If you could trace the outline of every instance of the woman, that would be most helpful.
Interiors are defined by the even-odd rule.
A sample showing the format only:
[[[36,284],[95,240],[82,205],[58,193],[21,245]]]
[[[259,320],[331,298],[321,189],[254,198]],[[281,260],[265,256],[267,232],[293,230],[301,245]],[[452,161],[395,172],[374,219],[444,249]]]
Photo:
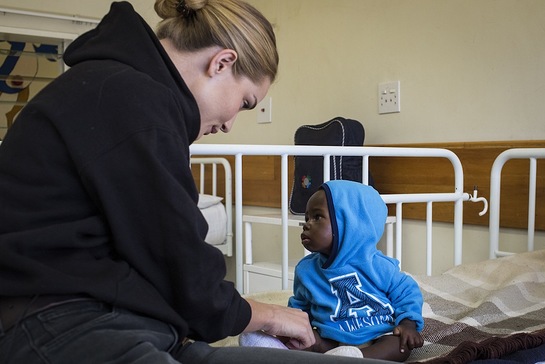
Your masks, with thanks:
[[[203,241],[208,227],[196,204],[198,195],[189,166],[189,145],[201,136],[230,130],[239,111],[253,108],[265,95],[276,74],[278,59],[272,26],[256,9],[238,0],[156,0],[155,9],[162,20],[155,35],[128,2],[114,3],[98,27],[73,41],[63,56],[70,69],[51,83],[24,108],[0,147],[0,260],[0,362],[5,363],[96,363],[107,362],[200,363],[253,361],[262,363],[316,361],[316,357],[296,350],[272,356],[267,349],[228,348],[215,349],[204,343],[256,329],[290,338],[289,347],[302,350],[315,342],[307,316],[303,311],[245,300],[225,278],[225,263],[220,252]]]

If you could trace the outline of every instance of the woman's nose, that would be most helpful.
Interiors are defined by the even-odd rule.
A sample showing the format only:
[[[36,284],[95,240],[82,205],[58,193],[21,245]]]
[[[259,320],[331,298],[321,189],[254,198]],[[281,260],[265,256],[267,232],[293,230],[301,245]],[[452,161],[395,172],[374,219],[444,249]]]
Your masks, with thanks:
[[[228,121],[223,124],[222,123],[221,130],[222,132],[227,133],[232,129],[235,119],[235,118],[232,119]]]

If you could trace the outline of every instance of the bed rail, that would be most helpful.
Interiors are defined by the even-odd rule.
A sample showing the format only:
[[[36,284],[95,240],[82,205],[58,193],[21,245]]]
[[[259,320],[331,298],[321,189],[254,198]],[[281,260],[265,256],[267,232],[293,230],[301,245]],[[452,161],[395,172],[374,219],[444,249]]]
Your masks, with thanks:
[[[513,148],[500,153],[494,162],[491,170],[490,191],[489,239],[490,259],[515,254],[511,252],[499,250],[500,207],[501,191],[501,176],[503,167],[507,161],[514,159],[527,159],[530,161],[529,170],[529,186],[527,250],[532,252],[534,248],[535,224],[537,173],[537,159],[545,159],[545,148]]]
[[[226,229],[227,233],[226,240],[223,245],[216,245],[225,255],[231,257],[233,254],[232,239],[233,241],[233,226],[232,222],[233,217],[232,188],[232,175],[231,166],[227,159],[219,157],[199,157],[189,159],[192,165],[199,165],[199,193],[203,194],[206,193],[205,188],[206,166],[210,164],[212,173],[211,184],[211,194],[216,197],[218,193],[217,179],[217,171],[218,165],[222,165],[225,175],[224,187],[225,205],[227,220],[227,225]]]
[[[366,147],[334,147],[312,146],[274,145],[200,144],[195,144],[190,147],[191,154],[196,156],[211,155],[230,155],[235,157],[235,193],[236,281],[237,289],[242,292],[243,286],[243,239],[242,180],[243,156],[260,155],[280,156],[281,160],[281,208],[282,230],[282,288],[286,289],[288,285],[288,234],[289,194],[288,167],[288,156],[322,156],[324,165],[324,181],[329,181],[330,156],[361,156],[363,161],[362,166],[363,183],[368,183],[369,157],[436,157],[445,158],[450,161],[454,170],[454,182],[453,191],[448,193],[410,194],[382,194],[385,203],[396,205],[396,258],[401,261],[402,243],[402,205],[406,203],[427,203],[426,259],[427,263],[427,273],[431,275],[432,234],[431,219],[433,202],[454,202],[454,265],[461,264],[462,252],[463,201],[469,201],[473,196],[463,192],[463,172],[461,162],[455,154],[447,149],[431,148],[414,148]]]

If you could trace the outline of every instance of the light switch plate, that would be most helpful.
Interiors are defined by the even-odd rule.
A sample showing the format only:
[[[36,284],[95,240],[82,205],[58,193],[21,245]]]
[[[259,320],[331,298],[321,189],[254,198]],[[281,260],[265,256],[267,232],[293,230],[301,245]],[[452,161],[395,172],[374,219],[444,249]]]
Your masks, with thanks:
[[[257,116],[257,123],[271,123],[272,121],[272,99],[270,96],[266,96],[261,102],[257,104],[256,108],[258,113]]]

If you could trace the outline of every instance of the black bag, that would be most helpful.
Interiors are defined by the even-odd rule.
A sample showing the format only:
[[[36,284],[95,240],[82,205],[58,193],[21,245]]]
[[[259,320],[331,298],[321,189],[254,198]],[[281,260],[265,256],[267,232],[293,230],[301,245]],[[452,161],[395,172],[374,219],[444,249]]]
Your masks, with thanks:
[[[365,135],[364,126],[359,121],[337,117],[324,123],[316,125],[304,125],[298,128],[295,133],[294,144],[299,145],[349,146],[363,146]],[[290,197],[289,206],[291,214],[305,214],[306,204],[311,195],[323,184],[323,156],[295,156],[294,182]],[[330,179],[335,180],[339,179],[344,180],[362,181],[362,157],[336,156],[331,156],[330,165]],[[372,185],[371,178],[368,183]]]

